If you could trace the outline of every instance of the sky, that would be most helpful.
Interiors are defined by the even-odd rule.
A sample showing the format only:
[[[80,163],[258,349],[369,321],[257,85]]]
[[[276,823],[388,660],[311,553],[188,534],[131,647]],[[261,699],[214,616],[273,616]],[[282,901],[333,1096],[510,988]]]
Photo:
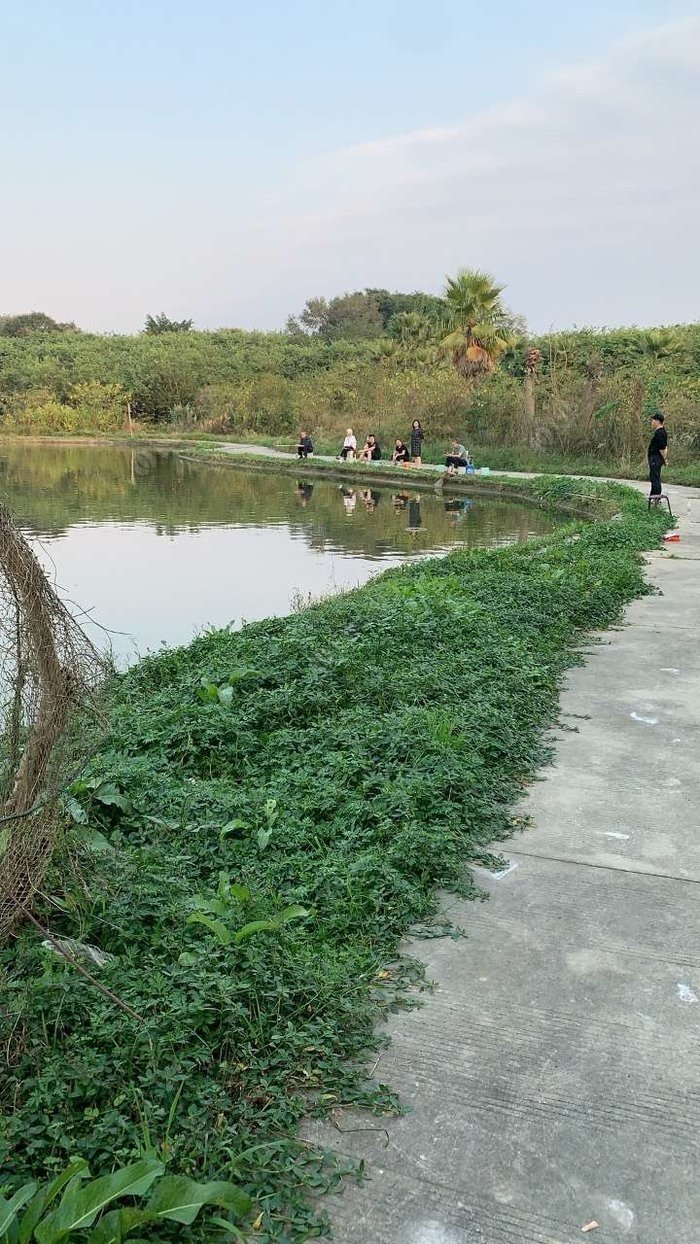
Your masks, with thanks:
[[[560,0],[502,0],[495,6],[409,0],[261,0],[244,4],[236,0],[34,0],[0,9],[0,315],[38,309],[92,331],[138,331],[149,312],[194,319],[196,327],[279,328],[309,297],[371,286],[440,293],[446,275],[463,266],[487,269],[506,287],[505,301],[537,331],[576,325],[658,324],[697,320],[700,303],[700,0],[591,0],[585,5],[562,5]]]

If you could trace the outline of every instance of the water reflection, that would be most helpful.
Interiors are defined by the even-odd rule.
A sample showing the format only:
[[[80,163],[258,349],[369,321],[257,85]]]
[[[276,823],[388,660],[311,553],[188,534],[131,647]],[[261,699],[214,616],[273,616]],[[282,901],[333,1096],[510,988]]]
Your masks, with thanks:
[[[396,490],[206,466],[169,453],[115,448],[19,444],[0,446],[0,490],[25,530],[37,537],[45,565],[54,568],[56,581],[66,594],[89,610],[96,623],[112,630],[115,655],[124,660],[161,643],[187,642],[198,629],[287,612],[293,595],[316,595],[361,583],[382,567],[458,545],[492,545],[520,540],[552,528],[552,517],[520,505],[443,497],[406,485]]]

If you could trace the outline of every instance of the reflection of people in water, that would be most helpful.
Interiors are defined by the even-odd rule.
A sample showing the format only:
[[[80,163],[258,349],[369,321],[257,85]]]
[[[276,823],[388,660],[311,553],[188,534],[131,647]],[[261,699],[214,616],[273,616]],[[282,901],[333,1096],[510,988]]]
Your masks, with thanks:
[[[396,511],[400,511],[404,510],[409,499],[409,493],[404,492],[393,495],[392,500],[393,506]]]
[[[356,506],[357,498],[355,491],[351,489],[348,489],[341,485],[340,487],[343,503],[347,516],[351,516]]]
[[[370,512],[374,511],[379,503],[380,499],[380,494],[375,490],[367,489],[363,491],[363,499],[366,509]]]
[[[314,487],[313,483],[299,481],[297,484],[297,489],[300,502],[303,507],[307,505],[313,494]]]
[[[422,528],[422,520],[420,506],[421,496],[415,496],[410,499],[408,503],[408,524],[407,531],[413,535],[417,534]]]
[[[444,502],[444,509],[446,514],[452,516],[452,526],[466,518],[472,505],[472,500],[469,498],[453,498]]]

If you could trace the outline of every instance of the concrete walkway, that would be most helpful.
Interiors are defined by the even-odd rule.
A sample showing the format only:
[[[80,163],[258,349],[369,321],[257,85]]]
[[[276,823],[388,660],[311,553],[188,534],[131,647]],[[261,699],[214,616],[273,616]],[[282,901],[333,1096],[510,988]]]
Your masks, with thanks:
[[[683,541],[649,557],[649,578],[663,593],[633,603],[625,626],[590,646],[586,666],[571,671],[562,699],[562,721],[575,730],[558,730],[556,760],[532,789],[523,809],[533,820],[532,828],[503,846],[512,867],[502,876],[480,875],[491,896],[485,905],[446,898],[444,906],[467,940],[418,941],[406,949],[426,961],[435,989],[418,1011],[398,1015],[388,1024],[391,1041],[374,1074],[399,1092],[409,1112],[397,1121],[337,1112],[334,1125],[312,1125],[305,1134],[365,1162],[369,1180],[327,1200],[338,1244],[571,1244],[575,1241],[698,1244],[700,1237],[699,1137],[700,1133],[700,831],[698,807],[700,784],[700,492],[669,487]],[[593,1220],[600,1225],[586,1235],[580,1229]]]

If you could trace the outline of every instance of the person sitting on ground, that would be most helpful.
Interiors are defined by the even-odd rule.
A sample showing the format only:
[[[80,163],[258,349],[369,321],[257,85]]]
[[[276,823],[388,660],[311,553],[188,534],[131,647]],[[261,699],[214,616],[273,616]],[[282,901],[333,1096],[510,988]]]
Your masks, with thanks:
[[[357,441],[352,429],[347,427],[345,436],[339,457],[345,462],[348,458],[351,460],[355,457],[357,450]]]
[[[405,465],[409,462],[410,458],[409,450],[403,441],[397,438],[395,444],[395,448],[392,457],[392,461],[397,464]]]
[[[448,474],[455,474],[458,469],[463,468],[465,469],[469,463],[469,452],[464,446],[454,439],[451,444],[451,453],[447,455],[445,462]]]
[[[299,442],[297,447],[297,451],[299,459],[305,459],[313,455],[314,451],[313,443],[307,431],[301,430]]]
[[[365,444],[359,453],[358,458],[368,461],[381,459],[381,450],[374,434],[368,434]]]

